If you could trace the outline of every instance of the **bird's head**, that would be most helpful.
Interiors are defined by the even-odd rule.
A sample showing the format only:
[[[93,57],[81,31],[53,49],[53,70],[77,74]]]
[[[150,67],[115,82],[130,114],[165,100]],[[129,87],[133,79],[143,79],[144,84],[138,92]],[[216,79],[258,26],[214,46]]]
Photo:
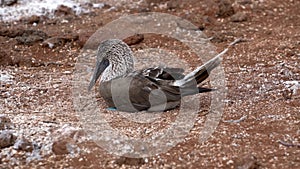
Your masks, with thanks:
[[[94,73],[90,82],[88,90],[92,90],[91,89],[95,84],[97,80],[100,76],[102,73],[101,81],[107,81],[130,72],[133,71],[133,61],[132,52],[128,45],[121,40],[117,39],[109,39],[104,41],[98,46],[96,65],[94,71]]]

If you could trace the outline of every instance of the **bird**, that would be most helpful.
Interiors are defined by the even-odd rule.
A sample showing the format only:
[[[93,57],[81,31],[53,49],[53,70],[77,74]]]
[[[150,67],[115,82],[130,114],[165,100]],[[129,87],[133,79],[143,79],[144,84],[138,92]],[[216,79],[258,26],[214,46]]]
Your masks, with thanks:
[[[109,39],[100,43],[98,48],[95,68],[88,87],[88,92],[92,89],[101,75],[99,91],[101,96],[109,107],[119,111],[130,112],[136,112],[145,111],[152,112],[165,111],[174,109],[180,105],[180,102],[183,97],[200,93],[213,91],[216,89],[202,87],[202,82],[208,78],[211,71],[221,64],[221,55],[227,52],[228,48],[227,48],[213,58],[186,75],[183,75],[185,69],[162,66],[151,67],[139,70],[134,70],[133,52],[126,43],[119,39]],[[228,45],[231,46],[238,42],[237,40]]]

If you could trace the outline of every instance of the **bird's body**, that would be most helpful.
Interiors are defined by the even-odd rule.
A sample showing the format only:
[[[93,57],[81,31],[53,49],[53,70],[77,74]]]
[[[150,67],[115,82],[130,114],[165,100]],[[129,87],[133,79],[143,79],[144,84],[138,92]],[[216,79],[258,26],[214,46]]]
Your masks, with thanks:
[[[184,70],[180,68],[157,67],[134,71],[133,64],[133,59],[132,52],[126,43],[117,39],[110,39],[103,42],[99,46],[97,56],[97,61],[95,71],[89,86],[89,90],[94,86],[98,78],[102,74],[100,82],[100,94],[105,100],[109,107],[114,107],[118,110],[122,111],[133,112],[146,110],[147,111],[163,111],[175,108],[179,105],[182,97],[199,93],[211,91],[213,89],[198,87],[208,77],[211,70],[212,70],[220,64],[221,60],[218,55],[203,65],[197,68],[192,72],[186,75],[183,74]]]

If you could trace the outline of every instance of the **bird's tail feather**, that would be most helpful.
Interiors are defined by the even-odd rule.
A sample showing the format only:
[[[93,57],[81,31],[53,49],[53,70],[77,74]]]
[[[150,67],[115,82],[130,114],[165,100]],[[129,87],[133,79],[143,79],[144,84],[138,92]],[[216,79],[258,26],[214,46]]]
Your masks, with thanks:
[[[199,84],[205,80],[209,75],[211,71],[215,68],[221,63],[222,59],[221,57],[228,51],[229,47],[230,47],[241,41],[241,38],[237,39],[234,42],[230,43],[228,47],[218,54],[213,58],[201,66],[197,68],[193,71],[185,76],[183,79],[177,80],[174,83],[175,86],[178,86],[182,88],[187,88],[198,85]]]
[[[179,91],[181,91],[181,95],[184,96],[193,95],[198,93],[202,93],[209,92],[217,90],[218,89],[206,88],[202,87],[199,87],[195,88],[183,88]]]

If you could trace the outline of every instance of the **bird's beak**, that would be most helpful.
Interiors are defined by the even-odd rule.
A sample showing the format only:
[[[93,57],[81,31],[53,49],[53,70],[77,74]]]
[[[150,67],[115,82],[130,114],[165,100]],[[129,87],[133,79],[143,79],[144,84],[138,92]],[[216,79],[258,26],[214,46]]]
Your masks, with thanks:
[[[97,80],[102,73],[109,65],[109,60],[107,58],[103,58],[100,63],[100,61],[98,61],[97,60],[96,65],[93,76],[90,82],[88,89],[89,92],[95,84]]]

